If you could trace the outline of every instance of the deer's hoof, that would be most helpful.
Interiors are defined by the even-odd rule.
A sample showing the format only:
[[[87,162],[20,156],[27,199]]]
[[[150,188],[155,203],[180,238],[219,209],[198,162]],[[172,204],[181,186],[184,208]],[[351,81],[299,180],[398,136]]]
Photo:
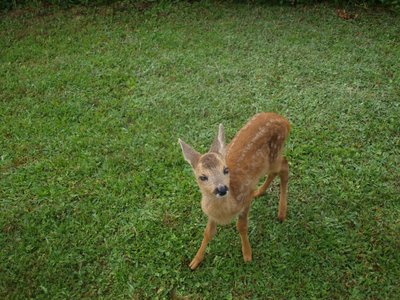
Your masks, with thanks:
[[[196,257],[191,261],[191,264],[190,262],[189,266],[191,270],[195,270],[201,262],[203,260]]]

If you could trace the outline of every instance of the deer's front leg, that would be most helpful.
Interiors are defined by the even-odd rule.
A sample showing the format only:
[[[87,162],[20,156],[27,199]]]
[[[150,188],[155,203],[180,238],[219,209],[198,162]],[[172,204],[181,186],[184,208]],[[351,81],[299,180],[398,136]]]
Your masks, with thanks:
[[[196,269],[203,259],[204,253],[207,245],[210,240],[212,239],[216,232],[216,228],[217,224],[214,222],[210,220],[209,219],[206,228],[204,232],[204,236],[200,247],[196,255],[193,259],[189,265],[189,266],[192,270]]]
[[[249,262],[252,261],[252,253],[250,243],[248,237],[248,215],[249,207],[246,207],[243,212],[239,215],[237,223],[237,228],[239,232],[241,238],[242,246],[242,251],[243,257],[245,262]]]

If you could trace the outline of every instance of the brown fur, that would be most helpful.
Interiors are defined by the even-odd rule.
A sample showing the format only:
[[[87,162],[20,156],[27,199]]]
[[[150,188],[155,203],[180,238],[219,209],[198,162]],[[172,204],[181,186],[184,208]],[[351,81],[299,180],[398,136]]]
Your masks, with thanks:
[[[216,154],[212,153],[208,153],[201,157],[200,162],[201,163],[203,168],[208,169],[212,169],[217,167],[219,162],[216,156]]]
[[[211,240],[216,231],[217,224],[227,224],[236,216],[238,216],[237,226],[242,242],[242,251],[245,262],[252,261],[252,256],[247,231],[247,218],[252,199],[263,194],[277,174],[281,178],[278,218],[281,222],[286,218],[287,201],[288,163],[283,156],[284,144],[289,134],[290,126],[288,121],[275,113],[259,113],[252,118],[236,135],[226,148],[224,142],[224,130],[220,124],[219,132],[209,152],[203,156],[179,139],[185,159],[191,164],[202,194],[201,207],[209,219],[200,248],[189,266],[194,270],[202,260],[207,243]],[[216,193],[216,187],[228,186],[228,194],[221,196]],[[265,175],[269,175],[263,185],[256,191],[259,179]],[[224,174],[224,167],[229,167],[229,174]],[[208,180],[203,180],[205,175]]]

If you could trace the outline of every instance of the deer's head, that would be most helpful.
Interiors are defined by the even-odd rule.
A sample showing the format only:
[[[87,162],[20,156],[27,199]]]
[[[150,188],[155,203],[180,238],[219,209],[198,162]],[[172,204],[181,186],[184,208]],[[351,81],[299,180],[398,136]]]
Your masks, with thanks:
[[[221,198],[226,196],[229,192],[229,171],[225,161],[225,144],[224,129],[221,123],[217,135],[209,151],[202,155],[180,139],[179,142],[185,159],[191,166],[194,172],[198,184],[202,194],[208,197],[212,197]]]

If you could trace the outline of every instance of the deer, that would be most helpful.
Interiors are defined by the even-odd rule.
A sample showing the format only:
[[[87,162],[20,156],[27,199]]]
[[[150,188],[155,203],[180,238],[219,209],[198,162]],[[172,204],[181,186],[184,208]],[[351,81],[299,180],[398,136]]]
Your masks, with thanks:
[[[224,127],[220,123],[217,135],[207,153],[201,154],[182,140],[178,139],[184,158],[191,166],[201,193],[201,208],[207,216],[208,220],[200,247],[189,265],[192,270],[196,269],[202,261],[207,244],[211,241],[217,230],[217,225],[227,225],[237,216],[237,222],[236,226],[241,239],[242,251],[244,262],[252,262],[252,252],[248,235],[248,216],[252,200],[263,195],[276,176],[280,177],[280,190],[278,212],[278,220],[282,222],[285,220],[287,211],[287,198],[289,167],[287,159],[283,155],[285,142],[289,134],[290,124],[284,117],[272,112],[263,112],[255,115],[237,133],[229,144],[225,146],[225,138]],[[259,183],[262,177],[266,177],[265,182],[257,189]]]

